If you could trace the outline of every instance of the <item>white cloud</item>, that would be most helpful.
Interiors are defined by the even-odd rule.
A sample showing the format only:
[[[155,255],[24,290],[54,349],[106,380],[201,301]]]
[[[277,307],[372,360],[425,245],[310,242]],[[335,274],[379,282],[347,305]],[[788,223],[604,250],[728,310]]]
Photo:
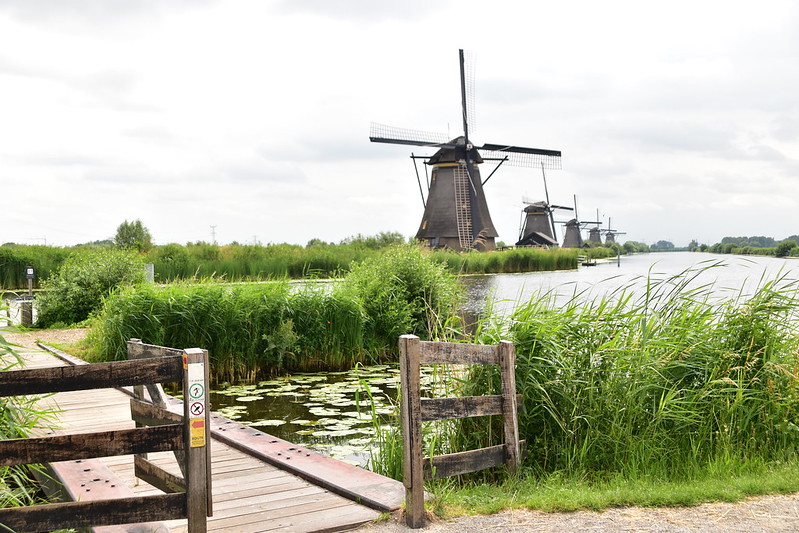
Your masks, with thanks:
[[[0,242],[46,238],[54,244],[71,244],[108,237],[122,220],[140,218],[159,242],[209,240],[212,223],[219,241],[305,242],[315,237],[337,242],[350,235],[392,231],[414,234],[422,210],[410,153],[425,154],[424,150],[368,143],[369,121],[457,135],[461,130],[457,48],[464,47],[476,56],[477,142],[501,142],[563,150],[563,170],[547,175],[552,201],[570,205],[577,194],[581,213],[611,217],[629,239],[651,242],[665,238],[679,244],[698,237],[712,243],[729,234],[761,233],[779,238],[799,232],[794,217],[799,161],[799,74],[797,70],[799,9],[791,1],[770,1],[768,9],[754,9],[744,1],[656,4],[628,1],[528,4],[500,1],[488,8],[478,3],[396,5],[355,0],[340,2],[185,1],[179,2],[84,0],[73,2],[0,0],[0,178],[5,189],[34,209],[14,211],[0,229]],[[540,171],[502,168],[485,189],[501,240],[515,240],[523,195],[544,197]]]

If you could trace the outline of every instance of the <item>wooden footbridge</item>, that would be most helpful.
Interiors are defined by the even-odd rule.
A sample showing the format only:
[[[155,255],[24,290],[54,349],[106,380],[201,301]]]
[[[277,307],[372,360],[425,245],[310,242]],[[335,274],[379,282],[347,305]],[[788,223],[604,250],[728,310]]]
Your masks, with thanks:
[[[240,533],[270,531],[338,531],[352,529],[378,518],[381,513],[398,509],[405,499],[405,489],[401,483],[333,459],[214,414],[210,418],[210,458],[212,514],[207,520],[207,531],[228,531]],[[162,493],[156,487],[135,477],[133,460],[130,455],[86,460],[62,461],[51,463],[52,476],[59,482],[62,498],[74,502],[87,502],[95,499],[132,498]],[[60,392],[44,399],[58,410],[56,433],[80,433],[132,429],[137,425],[131,418],[131,388]],[[48,350],[21,350],[27,368],[45,368],[60,365],[79,365],[85,363],[57,350],[42,346]],[[104,533],[131,531],[160,533],[187,531],[187,519],[177,519],[130,526],[100,526],[93,530]],[[147,464],[156,465],[179,480],[182,471],[172,452],[156,452],[147,454]]]

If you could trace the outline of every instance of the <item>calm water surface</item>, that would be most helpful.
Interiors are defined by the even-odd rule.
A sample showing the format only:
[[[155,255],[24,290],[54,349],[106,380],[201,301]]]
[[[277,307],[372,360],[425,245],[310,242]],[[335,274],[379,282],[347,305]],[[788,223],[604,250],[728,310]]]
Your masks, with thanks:
[[[368,457],[374,429],[371,419],[372,406],[381,418],[383,425],[398,425],[395,402],[399,379],[397,367],[384,365],[350,371],[295,375],[247,386],[232,386],[211,394],[213,410],[286,440],[307,446],[351,462],[364,464]],[[587,297],[601,296],[624,286],[645,287],[646,277],[661,279],[676,275],[688,269],[708,267],[694,281],[695,285],[713,283],[713,294],[721,297],[754,290],[763,277],[771,280],[780,274],[799,279],[799,260],[681,252],[629,256],[572,271],[471,276],[464,280],[467,296],[466,311],[476,315],[482,313],[488,300],[493,300],[498,313],[507,313],[539,292],[554,291],[564,303],[574,294],[584,292]],[[367,385],[372,398],[370,402],[366,389]]]
[[[568,301],[574,294],[581,294],[585,297],[599,297],[625,286],[645,288],[647,276],[654,280],[664,279],[681,273],[689,269],[704,269],[691,285],[696,286],[713,283],[713,295],[721,297],[736,294],[743,289],[746,294],[755,289],[763,277],[770,280],[782,274],[794,279],[799,279],[799,260],[768,257],[720,255],[694,252],[666,252],[624,256],[588,267],[580,266],[577,270],[549,272],[469,276],[463,280],[467,294],[466,310],[479,315],[484,309],[486,301],[493,300],[495,311],[506,313],[538,293],[553,291],[561,302]]]

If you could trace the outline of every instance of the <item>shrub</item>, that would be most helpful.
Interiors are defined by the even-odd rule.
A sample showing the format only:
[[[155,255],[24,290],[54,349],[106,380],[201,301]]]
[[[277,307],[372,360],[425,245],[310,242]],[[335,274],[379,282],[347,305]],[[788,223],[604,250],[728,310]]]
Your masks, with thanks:
[[[36,299],[37,327],[51,327],[57,324],[67,325],[81,322],[101,306],[103,298],[113,289],[122,285],[141,283],[145,281],[144,263],[134,252],[105,249],[94,249],[74,253],[64,262],[55,275],[46,280],[42,285],[45,290]]]
[[[410,333],[425,338],[432,336],[454,316],[457,301],[455,277],[441,264],[433,261],[415,245],[398,245],[388,249],[382,254],[353,265],[350,272],[337,290],[354,295],[359,299],[368,318],[368,336],[372,342],[373,350],[397,352],[397,340],[400,335]]]
[[[793,254],[792,253],[793,249],[797,247],[797,243],[793,240],[785,240],[778,244],[775,249],[775,257],[785,257]]]

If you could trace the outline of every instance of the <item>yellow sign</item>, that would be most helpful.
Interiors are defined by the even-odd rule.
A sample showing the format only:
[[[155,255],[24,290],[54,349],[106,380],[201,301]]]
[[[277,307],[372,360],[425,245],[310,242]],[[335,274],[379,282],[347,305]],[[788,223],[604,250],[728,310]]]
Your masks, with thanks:
[[[190,424],[190,447],[202,447],[206,445],[205,433],[205,421],[203,417],[198,419],[191,419]]]

